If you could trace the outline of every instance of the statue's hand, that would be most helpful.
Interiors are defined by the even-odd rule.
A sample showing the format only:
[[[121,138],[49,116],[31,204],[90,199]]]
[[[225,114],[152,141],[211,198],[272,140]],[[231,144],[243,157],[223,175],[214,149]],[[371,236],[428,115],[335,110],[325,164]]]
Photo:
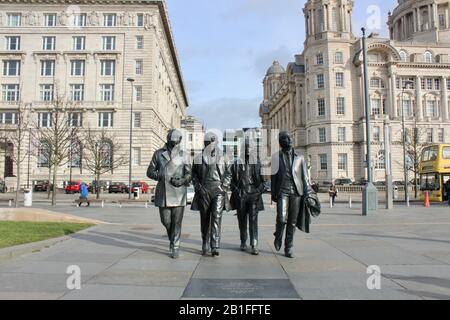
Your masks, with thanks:
[[[184,185],[186,181],[185,180],[184,178],[174,177],[170,179],[170,181],[172,185],[176,187],[180,187]]]

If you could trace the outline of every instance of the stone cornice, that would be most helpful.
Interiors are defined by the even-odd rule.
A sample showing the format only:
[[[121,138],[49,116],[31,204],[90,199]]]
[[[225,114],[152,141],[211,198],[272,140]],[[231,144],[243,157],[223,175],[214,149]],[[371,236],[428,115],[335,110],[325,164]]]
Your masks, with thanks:
[[[138,5],[154,5],[158,6],[164,26],[164,30],[168,40],[168,45],[174,61],[178,79],[186,106],[190,105],[189,103],[179,60],[178,54],[175,46],[174,39],[168,15],[167,7],[165,1],[166,0],[0,0],[0,9],[2,5],[21,4],[46,4],[53,5],[57,4],[80,5],[125,5],[129,4]]]

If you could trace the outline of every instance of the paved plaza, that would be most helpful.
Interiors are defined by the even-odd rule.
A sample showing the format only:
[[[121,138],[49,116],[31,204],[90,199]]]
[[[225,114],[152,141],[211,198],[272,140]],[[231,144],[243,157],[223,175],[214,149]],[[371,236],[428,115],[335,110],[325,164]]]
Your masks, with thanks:
[[[184,220],[181,259],[173,260],[167,256],[168,243],[156,208],[131,207],[79,208],[72,206],[58,206],[57,211],[109,222],[84,231],[47,248],[0,263],[0,299],[450,299],[450,208],[442,206],[426,209],[420,206],[405,207],[400,205],[391,213],[381,209],[376,215],[365,217],[360,215],[361,210],[356,204],[351,210],[342,203],[332,209],[325,207],[321,216],[313,221],[311,235],[297,231],[294,250],[295,259],[287,259],[273,248],[274,206],[267,204],[267,211],[260,213],[260,255],[255,257],[239,250],[239,232],[234,212],[224,215],[222,249],[218,258],[201,256],[199,217],[195,212],[187,211]],[[67,266],[78,265],[81,270],[81,290],[67,289]],[[368,290],[367,285],[367,268],[373,264],[381,268],[381,289]]]

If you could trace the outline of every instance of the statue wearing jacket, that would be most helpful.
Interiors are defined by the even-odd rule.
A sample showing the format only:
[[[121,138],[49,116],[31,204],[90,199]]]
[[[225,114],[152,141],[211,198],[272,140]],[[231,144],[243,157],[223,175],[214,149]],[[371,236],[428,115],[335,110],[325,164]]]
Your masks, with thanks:
[[[192,203],[191,210],[196,211],[200,211],[202,240],[202,255],[206,255],[211,250],[212,256],[219,256],[219,252],[221,236],[221,232],[222,214],[224,210],[229,211],[231,209],[227,193],[229,191],[231,180],[231,167],[226,159],[217,145],[218,137],[211,133],[206,133],[204,141],[205,147],[202,153],[194,159],[192,170],[193,183],[195,190],[195,195]]]
[[[169,252],[170,256],[175,259],[179,257],[179,252],[182,223],[185,208],[187,204],[187,187],[190,183],[191,179],[191,168],[190,161],[183,150],[180,147],[182,136],[181,132],[177,130],[170,130],[167,137],[167,144],[161,149],[156,151],[148,168],[147,175],[150,179],[158,181],[155,194],[155,206],[159,207],[161,222],[166,228],[170,243]]]
[[[259,255],[258,244],[258,212],[264,210],[262,195],[265,189],[264,182],[261,172],[261,164],[252,152],[249,140],[245,139],[245,154],[244,159],[240,158],[233,163],[232,170],[232,187],[231,205],[233,210],[237,210],[238,224],[239,224],[241,245],[240,247],[241,251],[247,251],[247,244],[248,234],[250,234],[250,238],[251,254],[255,255]]]
[[[306,164],[304,158],[296,153],[292,146],[292,139],[287,132],[280,132],[279,137],[279,142],[281,150],[272,157],[272,170],[271,185],[272,201],[277,202],[277,213],[274,246],[277,251],[281,250],[283,234],[286,228],[285,245],[285,253],[286,257],[293,258],[293,242],[298,218],[302,203],[302,197],[310,185]]]

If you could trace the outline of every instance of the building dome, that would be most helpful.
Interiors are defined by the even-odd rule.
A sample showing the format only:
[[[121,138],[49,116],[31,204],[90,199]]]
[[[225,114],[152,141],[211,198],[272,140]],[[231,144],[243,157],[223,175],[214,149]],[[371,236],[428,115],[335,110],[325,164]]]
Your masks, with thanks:
[[[274,61],[272,65],[267,71],[266,75],[281,74],[285,73],[285,69],[282,67],[278,61]]]

